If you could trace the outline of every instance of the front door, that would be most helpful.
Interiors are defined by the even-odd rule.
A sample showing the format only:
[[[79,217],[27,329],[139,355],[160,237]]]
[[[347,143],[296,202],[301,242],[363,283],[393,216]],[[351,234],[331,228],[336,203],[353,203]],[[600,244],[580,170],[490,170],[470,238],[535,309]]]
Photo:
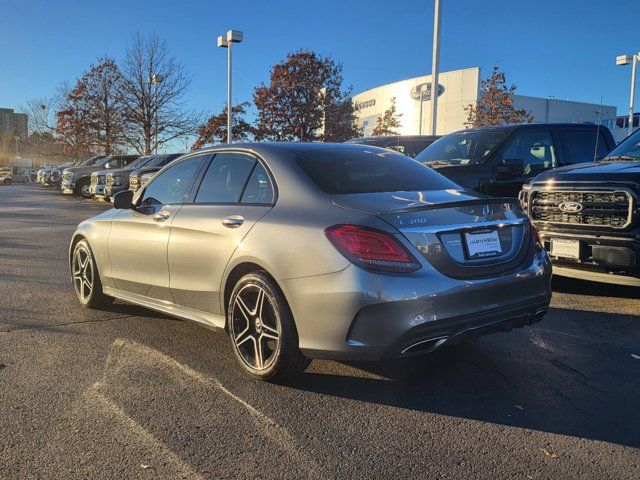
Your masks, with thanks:
[[[271,209],[274,199],[274,191],[272,181],[264,166],[256,157],[242,153],[218,153],[211,161],[191,203],[185,203],[173,220],[168,253],[171,291],[176,304],[206,312],[217,314],[223,314],[221,284],[223,275],[229,260],[253,225]]]
[[[169,272],[167,258],[167,250],[172,224],[191,188],[198,169],[206,156],[197,155],[178,162],[155,178],[146,187],[138,200],[135,208],[120,211],[113,219],[108,245],[113,280],[116,288],[123,291],[158,300],[173,302],[169,287]]]

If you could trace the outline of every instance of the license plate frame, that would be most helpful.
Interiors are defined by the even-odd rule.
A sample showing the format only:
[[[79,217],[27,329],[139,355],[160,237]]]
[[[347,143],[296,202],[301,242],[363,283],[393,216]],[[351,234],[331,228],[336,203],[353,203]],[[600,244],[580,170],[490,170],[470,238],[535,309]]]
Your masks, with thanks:
[[[564,258],[574,260],[579,260],[581,257],[581,243],[579,240],[551,238],[551,248],[550,255],[557,258]]]
[[[500,240],[498,229],[488,229],[484,230],[467,232],[464,233],[464,243],[466,254],[468,259],[479,259],[495,257],[503,254],[502,247]]]

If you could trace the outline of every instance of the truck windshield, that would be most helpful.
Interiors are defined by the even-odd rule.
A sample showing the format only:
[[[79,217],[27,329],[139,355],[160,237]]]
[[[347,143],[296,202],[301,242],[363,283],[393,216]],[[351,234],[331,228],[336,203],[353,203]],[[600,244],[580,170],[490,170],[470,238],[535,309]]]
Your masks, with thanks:
[[[436,141],[416,156],[416,160],[430,167],[447,166],[459,166],[479,163],[497,147],[510,132],[506,130],[497,130],[493,131],[480,131],[460,132],[447,135]]]
[[[616,147],[605,157],[604,161],[618,161],[623,160],[636,161],[640,160],[640,130],[638,130],[623,141]]]

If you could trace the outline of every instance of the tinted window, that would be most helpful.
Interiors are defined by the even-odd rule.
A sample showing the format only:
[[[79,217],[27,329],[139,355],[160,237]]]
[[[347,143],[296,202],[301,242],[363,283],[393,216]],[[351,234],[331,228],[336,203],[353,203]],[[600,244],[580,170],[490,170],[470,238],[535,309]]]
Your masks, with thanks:
[[[210,164],[198,190],[195,200],[196,203],[235,203],[239,202],[245,185],[250,174],[256,162],[254,158],[242,154],[228,153],[216,154]]]
[[[387,152],[375,149],[368,150],[360,149],[321,149],[301,154],[297,157],[299,164],[315,184],[327,193],[338,194],[404,191],[437,190],[442,189],[458,189],[457,185],[425,166],[400,154],[391,151]]]
[[[191,182],[204,156],[196,156],[185,160],[169,168],[157,176],[145,189],[141,205],[161,205],[181,203],[186,200]]]
[[[561,131],[560,133],[566,154],[566,163],[574,164],[593,161],[596,153],[596,130],[574,130],[572,131]],[[598,147],[597,156],[601,158],[606,154],[608,150],[606,141],[601,133],[598,142]]]
[[[607,159],[611,159],[615,157],[627,157],[625,159],[640,159],[640,129],[630,136],[623,141],[616,147],[607,155]]]
[[[255,167],[246,186],[240,203],[265,204],[269,204],[273,203],[273,189],[270,178],[266,170],[262,164],[258,163]]]
[[[509,130],[489,130],[487,131],[475,131],[454,133],[443,137],[432,144],[416,156],[416,160],[427,165],[440,165],[449,166],[475,164],[479,163],[497,147],[510,132]]]
[[[510,139],[507,147],[498,159],[498,163],[502,160],[522,160],[524,164],[524,171],[525,175],[532,175],[557,166],[557,159],[556,152],[551,135],[548,131],[528,131],[524,130],[517,133]]]

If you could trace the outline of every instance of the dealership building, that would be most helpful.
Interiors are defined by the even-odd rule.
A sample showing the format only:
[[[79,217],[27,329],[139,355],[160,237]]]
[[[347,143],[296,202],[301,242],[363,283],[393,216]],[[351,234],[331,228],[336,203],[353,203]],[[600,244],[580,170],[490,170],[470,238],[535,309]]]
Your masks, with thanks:
[[[400,116],[400,133],[405,135],[424,134],[431,134],[431,75],[396,82],[371,89],[358,94],[353,97],[358,117],[358,126],[362,128],[365,136],[370,136],[376,124],[376,120],[390,107],[394,97],[397,112]],[[476,104],[481,94],[480,90],[481,76],[479,66],[447,72],[441,72],[438,79],[437,134],[441,135],[464,129],[467,118],[465,107]],[[560,122],[583,123],[600,123],[611,128],[615,126],[616,116],[616,107],[612,106],[555,99],[551,97],[543,98],[520,95],[514,95],[513,104],[516,109],[524,109],[532,114],[534,123]]]

